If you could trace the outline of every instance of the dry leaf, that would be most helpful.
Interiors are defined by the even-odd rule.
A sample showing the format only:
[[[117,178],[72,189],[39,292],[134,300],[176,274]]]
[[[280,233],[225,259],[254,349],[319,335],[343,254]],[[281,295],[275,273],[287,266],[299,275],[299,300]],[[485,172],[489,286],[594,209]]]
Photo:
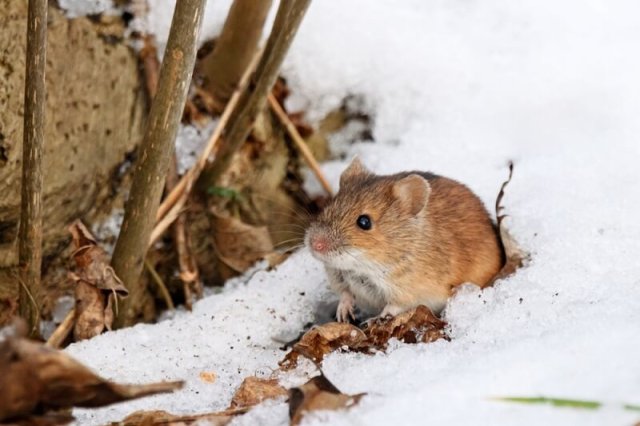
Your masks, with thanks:
[[[289,394],[289,413],[291,421],[291,425],[298,425],[306,413],[319,410],[334,410],[351,407],[359,402],[359,400],[366,394],[348,395],[342,393],[322,374],[311,379],[301,387],[290,389]]]
[[[263,226],[254,226],[247,224],[236,218],[212,212],[215,232],[214,239],[217,253],[222,261],[228,266],[237,272],[243,272],[251,266],[257,261],[273,251],[273,244],[267,227]]]
[[[179,426],[195,424],[204,424],[212,426],[223,426],[228,424],[235,416],[246,413],[247,409],[229,409],[220,412],[192,415],[174,415],[165,411],[136,411],[121,421],[116,423],[112,423],[112,425],[123,426]]]
[[[435,341],[442,338],[447,338],[444,332],[444,328],[446,323],[434,315],[426,306],[421,305],[416,308],[393,317],[379,319],[372,323],[365,331],[368,338],[367,343],[373,347],[378,349],[385,348],[390,338],[395,338],[406,343],[416,343],[420,342],[427,343]]]
[[[337,349],[344,347],[358,350],[366,342],[367,337],[363,331],[355,326],[347,323],[342,323],[333,322],[314,327],[302,336],[302,337],[280,363],[281,367],[286,370],[296,367],[298,357],[301,355],[309,359],[318,364],[322,361],[325,355]]]
[[[303,356],[318,364],[322,361],[325,355],[338,349],[344,349],[361,352],[369,353],[386,348],[390,338],[394,338],[409,343],[422,342],[426,343],[447,337],[444,330],[446,323],[438,318],[426,307],[421,305],[414,309],[403,313],[397,316],[378,319],[369,327],[362,330],[351,324],[333,322],[314,327],[306,333],[302,337],[280,363],[281,369],[288,370],[297,366],[298,357]]]
[[[509,216],[503,213],[504,207],[501,202],[504,196],[506,187],[511,181],[514,167],[512,161],[509,164],[509,175],[506,181],[502,184],[495,204],[495,208],[500,241],[505,255],[505,263],[496,276],[492,279],[492,283],[499,279],[504,278],[512,274],[523,265],[528,256],[526,252],[520,248],[508,231],[504,219]]]
[[[98,245],[95,239],[81,221],[77,221],[68,228],[72,235],[75,248],[73,256],[78,269],[77,273],[70,273],[71,278],[76,282],[75,296],[76,302],[76,320],[74,330],[74,336],[76,341],[89,338],[99,334],[106,328],[110,330],[113,319],[112,305],[114,297],[124,297],[128,296],[128,291],[109,264],[109,257],[103,248]]]
[[[97,376],[87,368],[63,352],[49,348],[40,343],[17,337],[9,337],[0,344],[0,422],[7,419],[26,418],[32,413],[38,413],[70,407],[97,407],[159,393],[169,392],[181,387],[183,382],[167,382],[144,385],[122,385],[107,381]]]
[[[199,378],[203,381],[209,383],[214,383],[216,379],[216,374],[213,372],[202,372],[199,374]]]
[[[251,407],[260,403],[265,400],[285,396],[288,394],[286,389],[279,384],[277,379],[262,379],[254,376],[250,376],[245,379],[235,393],[230,404],[230,408],[242,408]]]

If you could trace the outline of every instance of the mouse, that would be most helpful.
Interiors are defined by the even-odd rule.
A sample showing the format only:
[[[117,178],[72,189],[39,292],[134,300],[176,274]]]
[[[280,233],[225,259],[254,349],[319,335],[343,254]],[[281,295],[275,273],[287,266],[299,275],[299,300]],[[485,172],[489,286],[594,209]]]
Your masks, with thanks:
[[[356,309],[367,317],[377,318],[395,315],[424,304],[437,315],[442,311],[456,287],[464,283],[473,283],[482,288],[488,285],[500,270],[505,260],[496,225],[480,199],[467,186],[454,180],[428,172],[412,171],[386,175],[373,174],[356,156],[340,176],[338,192],[312,222],[305,233],[305,245],[314,257],[324,264],[329,286],[339,297],[335,318],[340,322],[355,321]]]

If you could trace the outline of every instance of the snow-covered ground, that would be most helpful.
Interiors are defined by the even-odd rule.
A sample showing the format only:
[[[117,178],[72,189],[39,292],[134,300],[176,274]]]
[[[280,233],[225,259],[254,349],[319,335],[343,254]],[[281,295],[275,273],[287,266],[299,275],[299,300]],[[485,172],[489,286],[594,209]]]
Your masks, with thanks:
[[[622,410],[621,403],[640,404],[640,158],[640,3],[630,0],[544,0],[521,2],[502,0],[406,0],[401,2],[320,0],[312,4],[283,69],[296,95],[291,104],[304,107],[316,120],[350,94],[362,95],[374,120],[375,143],[356,144],[352,149],[377,173],[424,168],[464,181],[491,206],[510,159],[515,160],[515,174],[505,199],[513,235],[532,256],[529,266],[484,292],[471,288],[458,293],[445,310],[452,340],[425,345],[394,344],[384,355],[332,354],[323,363],[324,374],[346,393],[368,392],[360,404],[347,412],[326,413],[307,419],[307,424],[414,424],[629,425],[640,419],[640,413]],[[162,409],[176,413],[205,412],[225,408],[237,386],[247,374],[270,375],[283,355],[276,340],[294,335],[312,318],[318,304],[331,300],[320,265],[303,251],[272,272],[258,272],[245,284],[238,282],[196,304],[192,313],[183,313],[155,325],[140,325],[71,346],[67,351],[106,377],[127,383],[184,378],[188,384],[183,391],[92,411],[76,410],[80,424],[100,424],[121,418],[137,409]],[[603,401],[606,407],[595,411],[496,402],[492,397],[538,395]],[[233,424],[286,424],[288,420],[284,401],[265,403]],[[154,29],[164,35],[171,15],[171,1],[151,2]],[[225,2],[211,0],[218,12],[206,29],[210,32],[222,23]],[[336,162],[323,166],[335,183],[344,164]],[[200,372],[213,372],[218,379],[212,384],[199,379]],[[290,384],[304,380],[302,372],[284,379]]]

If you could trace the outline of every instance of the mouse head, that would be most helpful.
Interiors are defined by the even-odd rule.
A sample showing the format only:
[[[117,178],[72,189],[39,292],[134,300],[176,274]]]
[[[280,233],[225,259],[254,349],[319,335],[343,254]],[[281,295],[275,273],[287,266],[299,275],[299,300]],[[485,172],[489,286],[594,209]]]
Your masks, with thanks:
[[[305,242],[315,257],[336,269],[357,271],[371,268],[371,262],[388,263],[390,253],[401,254],[408,241],[415,241],[418,230],[424,220],[424,214],[421,214],[427,206],[431,189],[428,181],[417,173],[404,173],[388,176],[378,176],[366,169],[359,159],[355,158],[350,165],[341,175],[339,191],[307,231]]]

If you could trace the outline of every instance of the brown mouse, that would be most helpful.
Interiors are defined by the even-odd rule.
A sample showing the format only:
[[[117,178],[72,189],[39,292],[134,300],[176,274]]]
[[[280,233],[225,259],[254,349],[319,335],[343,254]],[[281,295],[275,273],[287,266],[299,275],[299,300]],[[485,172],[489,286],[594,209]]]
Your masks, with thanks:
[[[437,313],[443,309],[455,286],[469,281],[484,288],[498,272],[505,261],[495,226],[480,199],[462,183],[427,172],[406,172],[384,176],[373,175],[356,157],[341,176],[339,191],[307,230],[305,241],[313,256],[324,263],[331,288],[341,296],[336,314],[338,321],[345,322],[354,317],[355,306],[367,313],[380,316],[395,315],[422,304]]]

